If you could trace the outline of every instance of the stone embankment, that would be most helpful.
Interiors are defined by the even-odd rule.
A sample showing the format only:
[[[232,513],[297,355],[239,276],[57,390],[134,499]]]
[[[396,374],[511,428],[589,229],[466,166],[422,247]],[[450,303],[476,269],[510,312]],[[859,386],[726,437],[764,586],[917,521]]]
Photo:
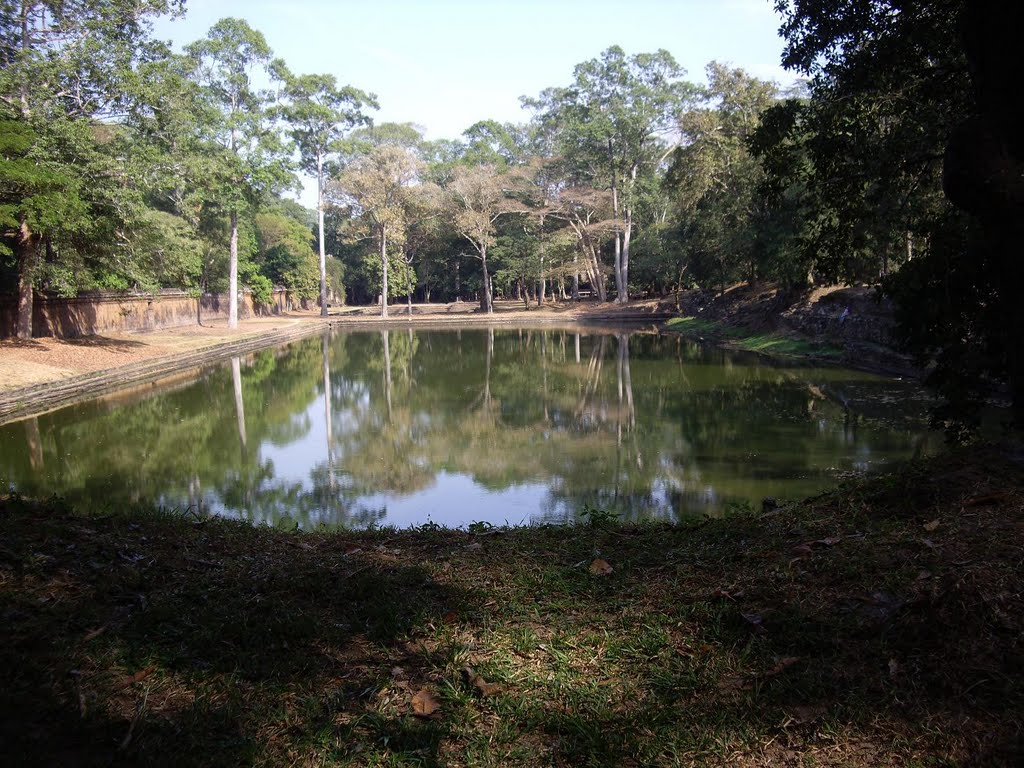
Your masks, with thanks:
[[[861,369],[904,376],[915,376],[919,373],[908,357],[899,351],[893,307],[889,300],[879,296],[875,289],[866,287],[833,287],[799,291],[785,291],[771,284],[739,284],[720,294],[707,291],[689,291],[681,294],[676,304],[680,315],[695,317],[754,334],[772,334],[834,347],[842,351],[837,362]]]

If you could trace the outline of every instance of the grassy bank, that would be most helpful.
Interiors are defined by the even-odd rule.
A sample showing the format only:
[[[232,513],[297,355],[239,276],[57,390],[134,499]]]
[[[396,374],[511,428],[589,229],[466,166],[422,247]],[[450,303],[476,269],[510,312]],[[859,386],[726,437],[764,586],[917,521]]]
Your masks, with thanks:
[[[775,331],[754,331],[722,322],[690,316],[673,318],[665,323],[665,328],[692,338],[715,342],[727,348],[748,352],[753,352],[775,357],[835,361],[842,357],[843,350],[830,345],[797,338]]]
[[[687,526],[551,528],[468,532],[287,533],[230,522],[167,515],[69,510],[58,504],[6,499],[0,509],[0,760],[4,765],[715,765],[1014,765],[1024,756],[1020,726],[1024,710],[1021,541],[1024,530],[1024,476],[1020,463],[990,449],[935,459],[783,509]]]

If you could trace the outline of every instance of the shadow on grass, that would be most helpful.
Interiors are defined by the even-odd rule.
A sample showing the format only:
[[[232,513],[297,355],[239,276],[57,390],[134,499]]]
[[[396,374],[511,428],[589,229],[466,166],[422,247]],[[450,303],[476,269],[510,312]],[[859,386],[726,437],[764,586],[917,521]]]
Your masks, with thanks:
[[[0,507],[3,534],[0,560],[0,763],[7,765],[248,764],[274,753],[274,742],[289,742],[323,755],[347,753],[353,746],[343,738],[360,721],[389,736],[391,753],[407,752],[422,764],[434,764],[443,728],[408,718],[409,698],[447,664],[441,649],[422,640],[422,631],[480,602],[474,594],[437,583],[422,566],[403,562],[400,552],[382,546],[365,551],[326,537],[294,536],[217,521],[196,524],[180,519],[96,519],[63,513],[43,517],[12,508],[17,502]],[[380,693],[399,689],[407,695],[381,706]],[[372,719],[391,711],[394,724],[374,725]]]
[[[221,521],[77,516],[52,505],[0,504],[0,764],[132,764],[527,765],[1018,765],[1024,750],[1024,643],[1019,534],[1024,525],[1020,470],[989,456],[934,461],[781,510],[684,526],[543,528],[475,536],[459,531],[293,535]],[[424,689],[442,706],[437,718],[414,718],[411,701]],[[500,690],[488,694],[459,678],[465,664]],[[597,551],[614,569],[589,570]]]

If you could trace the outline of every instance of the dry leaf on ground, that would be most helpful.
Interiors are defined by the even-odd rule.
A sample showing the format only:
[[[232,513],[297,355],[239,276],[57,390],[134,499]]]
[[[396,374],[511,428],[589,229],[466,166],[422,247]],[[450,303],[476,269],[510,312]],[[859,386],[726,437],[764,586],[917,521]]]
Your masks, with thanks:
[[[794,664],[800,661],[802,657],[794,657],[782,657],[774,666],[763,674],[762,677],[769,678],[776,676]]]
[[[412,714],[418,717],[428,718],[434,716],[441,708],[441,704],[427,689],[422,689],[412,696]]]
[[[592,562],[589,567],[590,574],[602,576],[611,574],[613,571],[613,567],[606,561],[600,558],[596,558]]]
[[[481,696],[486,698],[502,692],[504,688],[501,684],[488,682],[480,675],[476,674],[472,667],[464,666],[461,671],[464,683],[476,689]]]

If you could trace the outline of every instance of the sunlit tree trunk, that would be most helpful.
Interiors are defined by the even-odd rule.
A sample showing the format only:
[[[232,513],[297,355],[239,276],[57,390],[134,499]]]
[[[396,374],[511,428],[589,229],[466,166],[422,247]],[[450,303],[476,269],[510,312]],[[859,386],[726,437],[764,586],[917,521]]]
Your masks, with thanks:
[[[493,301],[491,291],[491,284],[487,262],[487,248],[484,244],[480,249],[483,274],[483,288],[481,300],[481,308],[489,314],[493,314]]]
[[[380,256],[382,264],[382,285],[381,308],[381,318],[388,318],[388,270],[387,247],[387,234],[386,227],[381,226],[379,239],[380,243]]]
[[[411,319],[413,312],[412,306],[413,302],[412,269],[412,256],[411,253],[403,256],[406,264],[407,301],[408,314]]]
[[[320,289],[320,315],[324,317],[328,316],[328,297],[326,273],[326,258],[324,234],[323,176],[323,157],[318,151],[317,156],[317,201],[318,223],[319,255]]]
[[[230,215],[230,238],[229,261],[229,306],[228,329],[236,329],[238,324],[238,212],[232,211]]]

